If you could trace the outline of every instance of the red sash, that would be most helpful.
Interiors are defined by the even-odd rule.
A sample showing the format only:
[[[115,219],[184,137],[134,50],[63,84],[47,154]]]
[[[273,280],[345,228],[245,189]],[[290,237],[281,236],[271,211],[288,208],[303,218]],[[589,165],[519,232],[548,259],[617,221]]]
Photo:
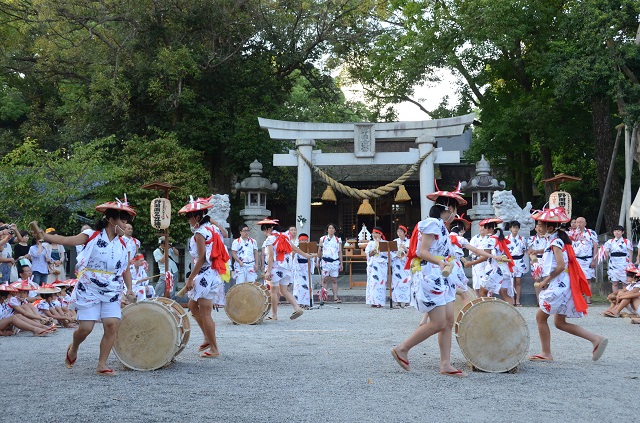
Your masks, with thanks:
[[[510,241],[504,237],[501,241],[498,236],[495,236],[490,237],[496,240],[496,244],[509,260],[508,263],[508,267],[510,272],[513,272],[513,268],[515,264],[508,248]]]
[[[576,259],[574,251],[571,245],[565,245],[564,249],[567,253],[569,263],[568,264],[568,268],[570,279],[570,284],[574,303],[576,311],[585,313],[586,315],[588,306],[583,295],[590,297],[592,294],[589,285],[582,269]]]
[[[414,228],[410,241],[409,248],[407,256],[407,260],[405,264],[405,270],[411,270],[411,263],[413,259],[417,257],[416,252],[419,234],[418,227],[419,223],[417,223]]]
[[[449,235],[451,243],[456,246],[462,249],[463,248],[461,244],[459,243],[457,235],[453,234],[451,234]]]
[[[287,236],[281,233],[279,233],[273,245],[276,253],[276,261],[284,261],[285,254],[289,254],[293,251],[291,245]]]
[[[220,237],[217,233],[213,228],[207,226],[206,229],[210,231],[212,235],[211,239],[208,241],[206,241],[206,244],[212,244],[212,248],[210,256],[212,267],[217,271],[219,275],[223,275],[227,272],[226,265],[229,260],[229,256],[223,243]]]

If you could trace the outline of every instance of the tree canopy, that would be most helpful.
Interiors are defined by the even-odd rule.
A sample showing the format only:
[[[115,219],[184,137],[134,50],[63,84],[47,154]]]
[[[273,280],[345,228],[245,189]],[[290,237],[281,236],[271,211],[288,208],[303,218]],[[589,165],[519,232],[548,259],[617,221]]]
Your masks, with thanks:
[[[478,115],[472,147],[465,158],[476,161],[484,153],[500,169],[519,200],[542,204],[535,191],[550,192],[540,181],[562,171],[583,177],[584,184],[569,185],[581,207],[593,210],[602,196],[617,123],[635,124],[640,113],[640,61],[639,2],[631,0],[560,1],[416,0],[144,0],[138,1],[0,0],[0,153],[3,157],[0,174],[6,185],[0,199],[5,215],[23,221],[37,216],[59,225],[72,225],[74,216],[92,216],[90,204],[125,193],[147,201],[153,196],[138,189],[153,178],[181,186],[175,197],[231,191],[232,185],[246,174],[250,163],[257,158],[265,167],[265,176],[278,179],[281,188],[276,197],[284,201],[294,193],[295,175],[290,170],[272,169],[270,155],[288,150],[286,143],[274,142],[258,126],[257,117],[326,122],[367,121],[394,118],[392,105],[408,100],[434,119],[476,111]],[[438,69],[447,68],[460,76],[459,102],[428,111],[414,95],[415,86],[438,83]],[[353,81],[365,86],[367,104],[347,101],[340,87]],[[616,222],[622,187],[619,173],[613,184],[607,223]],[[21,197],[34,204],[27,210]],[[343,69],[339,79],[331,73]]]

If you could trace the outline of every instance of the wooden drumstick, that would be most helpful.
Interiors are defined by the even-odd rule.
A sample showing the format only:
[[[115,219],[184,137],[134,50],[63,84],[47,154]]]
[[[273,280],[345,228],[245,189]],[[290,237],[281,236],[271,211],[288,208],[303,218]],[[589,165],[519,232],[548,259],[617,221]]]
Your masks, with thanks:
[[[186,284],[181,290],[176,293],[177,296],[182,297],[185,295],[188,290]]]
[[[447,277],[451,274],[453,267],[452,263],[447,263],[443,269],[442,272],[442,276]]]
[[[34,238],[38,239],[39,240],[43,240],[43,239],[40,228],[39,227],[37,221],[31,221],[29,224],[29,226],[33,233]]]

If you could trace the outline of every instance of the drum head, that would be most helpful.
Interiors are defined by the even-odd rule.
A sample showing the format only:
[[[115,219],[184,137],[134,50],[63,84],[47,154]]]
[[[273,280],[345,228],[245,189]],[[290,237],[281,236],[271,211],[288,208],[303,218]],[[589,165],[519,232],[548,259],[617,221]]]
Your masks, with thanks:
[[[226,298],[225,312],[232,321],[239,324],[252,324],[260,321],[268,310],[270,296],[269,291],[256,284],[250,283],[243,283],[234,286],[228,292]]]
[[[455,325],[456,338],[462,352],[469,362],[478,369],[487,372],[506,372],[516,367],[524,358],[529,348],[530,337],[528,328],[522,315],[512,306],[501,300],[486,297],[476,299],[462,309]]]
[[[161,303],[172,309],[173,315],[181,335],[181,344],[175,356],[179,355],[186,347],[190,338],[190,321],[187,312],[180,304],[175,301],[165,297],[157,297],[146,300],[149,301],[156,301]]]
[[[147,301],[126,306],[122,311],[122,320],[119,325],[116,334],[116,338],[113,349],[116,356],[125,366],[135,370],[156,370],[170,363],[177,351],[181,342],[180,335],[175,319],[170,310],[158,302]]]

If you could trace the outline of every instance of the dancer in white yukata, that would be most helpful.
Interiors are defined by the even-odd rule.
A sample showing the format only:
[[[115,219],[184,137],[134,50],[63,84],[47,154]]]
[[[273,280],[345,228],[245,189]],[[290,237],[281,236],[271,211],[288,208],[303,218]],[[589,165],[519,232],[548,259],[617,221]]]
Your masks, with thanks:
[[[204,211],[213,207],[209,199],[199,198],[195,201],[191,196],[191,200],[178,212],[187,218],[193,235],[190,239],[188,244],[189,252],[193,260],[190,274],[185,284],[188,294],[189,301],[188,306],[191,313],[204,335],[204,342],[199,348],[201,358],[212,358],[220,355],[216,337],[215,323],[211,315],[214,304],[222,304],[225,298],[221,298],[220,288],[223,283],[220,275],[226,273],[229,257],[223,242],[222,234],[219,228],[211,224],[210,218]]]
[[[496,217],[482,220],[479,224],[484,227],[486,232],[489,236],[486,244],[483,248],[494,256],[500,257],[499,260],[487,259],[483,273],[480,292],[481,296],[500,295],[503,300],[509,304],[513,304],[514,289],[511,274],[514,264],[508,246],[508,242],[504,235],[503,230],[497,225],[503,222],[500,218]]]
[[[392,299],[401,309],[410,303],[410,291],[411,273],[410,269],[405,269],[407,261],[407,256],[409,245],[409,238],[407,238],[408,229],[404,226],[400,224],[396,232],[399,237],[394,240],[397,244],[397,251],[391,251],[392,295]]]
[[[343,269],[342,244],[341,239],[335,236],[336,227],[333,223],[327,224],[327,235],[321,237],[318,246],[318,258],[320,261],[320,265],[322,277],[322,288],[326,291],[328,279],[331,278],[333,296],[336,303],[342,302],[338,295],[338,288],[337,279],[338,275]]]
[[[293,306],[294,311],[290,317],[291,320],[298,318],[303,314],[303,310],[298,304],[292,294],[287,288],[292,282],[292,263],[293,261],[292,252],[295,252],[308,260],[313,256],[302,251],[296,246],[292,244],[288,236],[277,231],[278,223],[278,219],[266,219],[256,223],[261,225],[261,229],[266,236],[265,247],[265,254],[267,261],[267,269],[265,273],[265,283],[269,282],[272,300],[271,307],[272,314],[265,320],[278,320],[278,304],[281,294]]]
[[[601,357],[607,345],[608,341],[605,337],[588,331],[581,327],[567,322],[566,318],[577,318],[582,317],[586,314],[588,306],[583,296],[592,296],[585,277],[577,261],[568,235],[559,227],[561,223],[570,222],[563,208],[559,208],[547,209],[536,213],[531,217],[536,220],[551,233],[548,245],[544,252],[543,269],[543,277],[541,281],[542,290],[539,297],[540,303],[536,318],[542,349],[541,353],[528,357],[532,361],[550,362],[554,360],[551,350],[551,334],[548,322],[549,315],[554,315],[554,323],[556,328],[589,341],[593,344],[592,360],[596,361]]]
[[[543,255],[548,243],[548,235],[546,229],[546,225],[540,222],[536,222],[535,229],[536,234],[530,239],[528,253],[530,260],[530,269],[532,277],[534,281],[534,288],[536,295],[537,302],[540,292],[539,283],[542,279],[543,259]]]
[[[65,362],[66,368],[73,368],[76,362],[79,346],[92,331],[97,320],[102,322],[104,332],[100,346],[100,351],[96,371],[98,375],[111,376],[117,374],[107,366],[107,359],[115,341],[116,332],[121,316],[120,300],[125,284],[129,300],[133,300],[132,281],[128,260],[127,244],[123,238],[125,225],[135,217],[136,213],[129,205],[125,197],[124,201],[109,202],[95,206],[97,211],[103,213],[103,217],[96,225],[96,231],[88,229],[75,236],[66,236],[47,234],[40,230],[41,236],[46,242],[72,246],[84,244],[85,246],[77,258],[78,281],[71,297],[72,305],[77,311],[78,326],[73,335],[73,340],[66,350]]]
[[[520,299],[522,290],[521,279],[523,275],[527,272],[527,267],[524,256],[528,248],[527,239],[523,237],[519,234],[520,224],[518,221],[512,221],[509,225],[509,234],[506,238],[508,242],[508,248],[514,263],[513,269],[511,275],[515,293],[515,301],[514,305],[517,307],[521,307]]]
[[[480,295],[480,285],[482,277],[482,271],[484,268],[484,263],[485,259],[478,256],[474,253],[470,253],[470,258],[471,260],[464,263],[464,267],[472,267],[472,286],[478,298]],[[483,226],[478,226],[479,233],[472,237],[470,241],[470,245],[481,250],[486,243],[488,238],[486,234]]]
[[[469,281],[464,272],[463,255],[464,257],[464,248],[473,247],[463,235],[470,227],[471,223],[461,216],[457,216],[451,223],[450,230],[451,251],[450,255],[455,258],[455,266],[449,278],[455,283],[457,292],[460,297],[463,306],[469,303],[472,299],[468,291],[468,283]]]
[[[572,245],[578,261],[590,286],[595,278],[595,270],[597,263],[598,241],[598,235],[592,230],[585,227],[587,223],[585,217],[579,217],[575,219],[576,228],[568,232],[572,241]],[[591,304],[591,297],[586,298],[587,304]]]
[[[372,240],[367,245],[365,249],[365,254],[367,258],[367,273],[366,296],[366,304],[376,308],[382,308],[386,300],[386,293],[388,277],[388,263],[389,253],[385,251],[380,251],[380,244],[384,239],[383,233],[381,227],[374,227],[372,231]]]
[[[407,371],[411,369],[408,357],[409,350],[437,333],[440,351],[439,369],[441,374],[456,377],[467,377],[466,373],[452,366],[450,361],[453,321],[454,323],[453,306],[455,299],[455,287],[441,273],[448,263],[445,259],[450,253],[450,239],[445,223],[455,218],[458,205],[464,205],[468,202],[461,197],[458,188],[455,192],[439,191],[426,196],[435,203],[430,210],[429,217],[418,224],[411,237],[408,264],[413,272],[412,291],[412,305],[416,307],[421,314],[428,314],[428,322],[419,326],[408,338],[391,350],[393,357],[400,366]],[[488,253],[477,249],[477,255],[492,257]]]
[[[314,260],[310,260],[296,253],[293,260],[293,295],[297,303],[305,309],[310,306],[309,277],[314,271]],[[301,233],[293,243],[298,247],[300,242],[308,242],[309,238],[307,234]],[[311,263],[311,268],[309,267],[309,263]]]
[[[240,237],[234,240],[231,248],[234,261],[235,283],[239,284],[247,282],[254,282],[256,281],[259,268],[258,251],[257,243],[254,239],[249,237],[249,228],[245,223],[239,227],[240,233]]]
[[[633,247],[632,243],[627,239],[623,238],[624,228],[618,225],[613,228],[614,238],[605,242],[604,246],[605,254],[609,257],[607,273],[608,279],[612,284],[612,291],[614,294],[618,291],[620,283],[626,284],[626,271],[627,264],[631,262]]]

